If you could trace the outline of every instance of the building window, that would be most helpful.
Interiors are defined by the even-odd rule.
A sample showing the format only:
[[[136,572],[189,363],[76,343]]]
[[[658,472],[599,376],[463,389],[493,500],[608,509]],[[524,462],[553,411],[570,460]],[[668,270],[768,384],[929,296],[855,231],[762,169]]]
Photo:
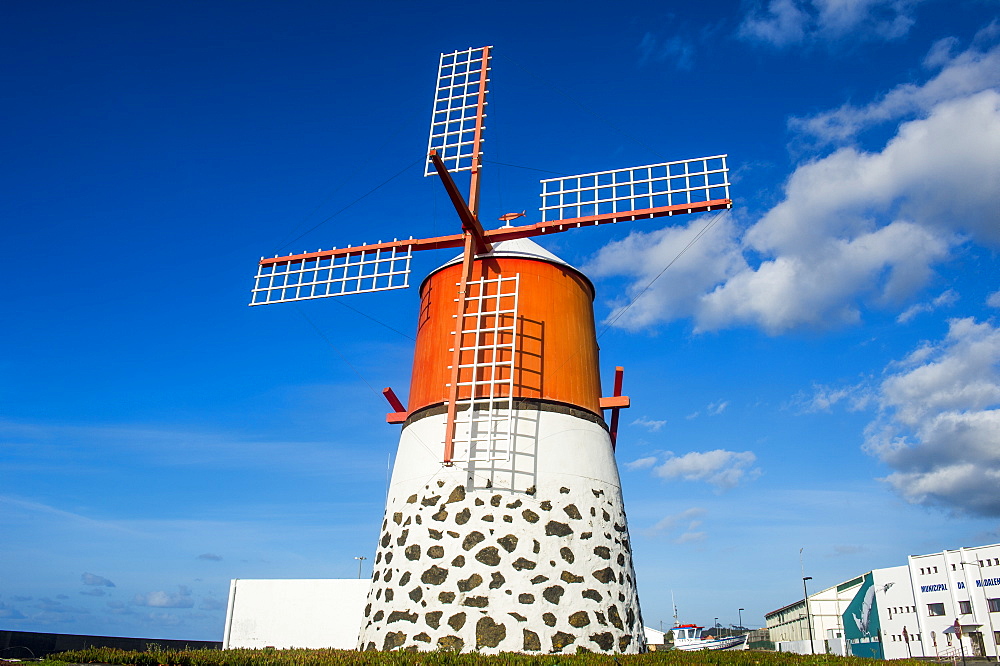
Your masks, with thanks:
[[[1000,598],[993,599],[988,599],[988,606],[989,612],[1000,612]]]
[[[942,603],[932,603],[928,605],[928,616],[941,616],[945,615],[944,604]]]
[[[1000,631],[994,631],[994,642],[998,645],[1000,645]]]
[[[972,614],[971,602],[969,601],[959,601],[959,608],[960,614]]]
[[[951,565],[952,571],[957,571],[956,566],[953,562]]]

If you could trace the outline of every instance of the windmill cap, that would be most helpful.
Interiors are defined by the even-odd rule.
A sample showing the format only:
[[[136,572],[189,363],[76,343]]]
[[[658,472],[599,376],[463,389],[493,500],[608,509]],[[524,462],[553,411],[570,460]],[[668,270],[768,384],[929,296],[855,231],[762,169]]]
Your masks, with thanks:
[[[504,257],[530,259],[566,267],[581,276],[589,286],[592,294],[596,293],[592,283],[588,277],[578,269],[541,246],[529,238],[517,238],[494,243],[491,252],[476,255],[476,259],[491,257]],[[463,254],[459,254],[449,261],[430,272],[424,282],[432,275],[450,266],[460,264],[463,260]]]

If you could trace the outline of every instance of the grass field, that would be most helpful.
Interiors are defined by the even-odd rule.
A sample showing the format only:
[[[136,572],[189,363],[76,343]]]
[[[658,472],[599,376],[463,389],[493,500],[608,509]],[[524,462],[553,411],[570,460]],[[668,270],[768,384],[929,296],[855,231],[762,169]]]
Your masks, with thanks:
[[[720,666],[794,666],[817,665],[859,666],[873,664],[872,660],[862,658],[747,651],[653,652],[642,655],[603,655],[588,653],[573,655],[534,655],[507,653],[498,655],[460,654],[448,652],[362,652],[338,650],[273,650],[162,650],[150,645],[150,650],[143,652],[126,651],[114,648],[91,648],[51,655],[47,661],[53,666],[59,662],[79,664],[92,663],[143,666],[369,666],[379,665],[400,666],[467,666],[482,664],[488,666],[548,666],[557,664],[571,666],[641,666],[710,664]],[[926,662],[903,660],[893,662],[902,666],[915,666]]]

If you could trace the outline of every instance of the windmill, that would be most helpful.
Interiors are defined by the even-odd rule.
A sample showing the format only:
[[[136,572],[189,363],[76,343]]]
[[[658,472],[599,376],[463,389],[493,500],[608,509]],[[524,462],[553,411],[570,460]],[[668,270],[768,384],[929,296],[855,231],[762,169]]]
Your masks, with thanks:
[[[726,155],[722,155],[541,180],[540,222],[512,225],[522,214],[504,214],[502,228],[485,229],[479,218],[482,149],[492,46],[441,54],[424,174],[440,178],[461,222],[461,233],[431,238],[412,238],[260,259],[251,306],[408,288],[412,252],[460,247],[463,253],[430,273],[420,285],[421,302],[410,390],[406,406],[388,387],[383,393],[393,409],[386,421],[402,426],[359,644],[360,649],[391,649],[574,652],[580,646],[598,652],[636,652],[644,650],[644,637],[614,449],[619,411],[630,403],[622,393],[623,368],[616,368],[613,395],[602,398],[592,304],[595,293],[589,278],[529,239],[582,227],[731,208]],[[468,197],[463,197],[451,173],[470,171]]]

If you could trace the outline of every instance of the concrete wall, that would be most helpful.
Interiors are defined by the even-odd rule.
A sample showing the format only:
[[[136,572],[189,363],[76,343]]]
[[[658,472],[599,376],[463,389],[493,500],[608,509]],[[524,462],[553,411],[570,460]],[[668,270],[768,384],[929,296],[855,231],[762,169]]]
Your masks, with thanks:
[[[231,582],[223,648],[324,648],[355,649],[363,616],[363,608],[371,583],[368,579],[278,580],[248,580],[236,579]]]

